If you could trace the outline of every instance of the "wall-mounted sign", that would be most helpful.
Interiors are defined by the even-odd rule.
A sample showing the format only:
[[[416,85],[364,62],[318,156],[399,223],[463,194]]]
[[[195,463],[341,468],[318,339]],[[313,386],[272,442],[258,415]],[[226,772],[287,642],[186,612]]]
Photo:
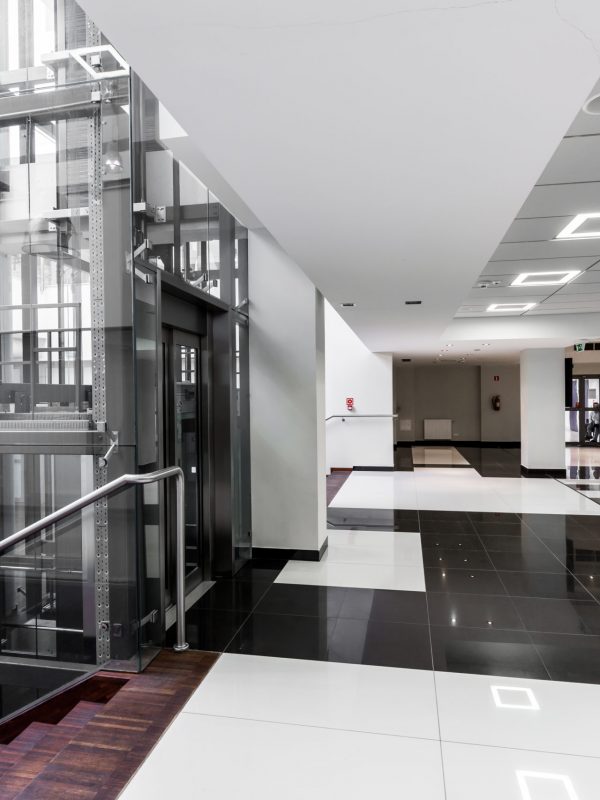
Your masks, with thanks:
[[[574,349],[576,352],[580,352],[584,351],[585,347],[585,344],[583,343],[577,343],[574,345]]]
[[[354,398],[352,397],[346,397],[345,404],[346,402],[346,407],[348,411],[353,411],[354,409]]]

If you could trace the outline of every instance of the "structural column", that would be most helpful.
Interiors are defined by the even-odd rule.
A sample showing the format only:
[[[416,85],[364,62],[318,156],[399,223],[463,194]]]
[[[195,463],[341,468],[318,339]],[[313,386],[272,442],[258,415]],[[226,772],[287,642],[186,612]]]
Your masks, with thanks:
[[[524,473],[532,475],[542,472],[546,474],[555,472],[564,475],[565,461],[564,383],[565,379],[564,364],[564,349],[534,349],[522,351],[520,364],[521,438],[521,463]]]
[[[283,550],[288,557],[312,560],[320,559],[326,547],[325,433],[324,346],[324,299],[303,272],[264,230],[249,231],[250,364],[251,474],[253,555],[271,557]]]

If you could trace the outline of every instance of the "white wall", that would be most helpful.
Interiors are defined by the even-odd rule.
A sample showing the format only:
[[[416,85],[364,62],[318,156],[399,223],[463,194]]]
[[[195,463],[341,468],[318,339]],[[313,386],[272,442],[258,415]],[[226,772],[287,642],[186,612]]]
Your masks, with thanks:
[[[519,365],[502,364],[498,365],[481,365],[481,442],[519,442],[521,438],[520,413],[520,370]],[[495,395],[500,395],[501,401],[501,407],[499,411],[492,409],[491,399]]]
[[[326,423],[326,436],[327,468],[351,468],[357,466],[394,466],[393,443],[393,375],[392,356],[388,354],[374,354],[367,348],[330,304],[325,302],[326,417],[342,414],[346,416],[346,423],[337,418],[331,419]],[[390,416],[386,419],[362,419],[361,414],[383,414]],[[345,402],[347,397],[354,397],[355,411],[348,413]]]
[[[565,469],[564,423],[564,349],[528,349],[521,353],[520,371],[521,389],[521,464],[528,469]]]
[[[309,550],[319,550],[326,537],[326,522],[324,422],[325,412],[323,381],[324,344],[323,299],[311,282],[265,230],[249,232],[250,360],[250,401],[253,546]]]

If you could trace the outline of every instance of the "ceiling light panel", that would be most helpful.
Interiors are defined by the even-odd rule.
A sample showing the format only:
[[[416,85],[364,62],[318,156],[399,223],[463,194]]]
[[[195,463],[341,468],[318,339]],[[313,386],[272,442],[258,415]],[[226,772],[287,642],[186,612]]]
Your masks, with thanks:
[[[536,303],[493,303],[488,306],[486,310],[487,312],[514,313],[522,313],[528,311],[537,305]]]
[[[510,286],[554,286],[563,285],[569,282],[582,273],[578,270],[569,270],[565,271],[531,272],[520,273],[512,282]]]
[[[583,239],[600,238],[600,212],[587,212],[575,216],[555,237],[556,240],[567,239]]]

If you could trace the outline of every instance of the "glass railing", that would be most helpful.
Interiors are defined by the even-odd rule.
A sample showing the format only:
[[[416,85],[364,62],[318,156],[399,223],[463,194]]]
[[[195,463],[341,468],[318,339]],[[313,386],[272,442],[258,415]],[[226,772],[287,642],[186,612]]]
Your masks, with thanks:
[[[0,541],[0,686],[14,687],[16,676],[21,675],[21,692],[8,691],[13,698],[6,709],[0,708],[0,720],[4,712],[11,713],[96,669],[140,671],[144,655],[142,648],[143,604],[139,595],[139,550],[132,508],[127,492],[136,491],[136,485],[155,483],[173,477],[177,483],[177,599],[177,650],[185,650],[185,548],[183,511],[185,507],[183,472],[178,466],[146,474],[122,476],[57,510]],[[48,667],[53,678],[48,685]]]

